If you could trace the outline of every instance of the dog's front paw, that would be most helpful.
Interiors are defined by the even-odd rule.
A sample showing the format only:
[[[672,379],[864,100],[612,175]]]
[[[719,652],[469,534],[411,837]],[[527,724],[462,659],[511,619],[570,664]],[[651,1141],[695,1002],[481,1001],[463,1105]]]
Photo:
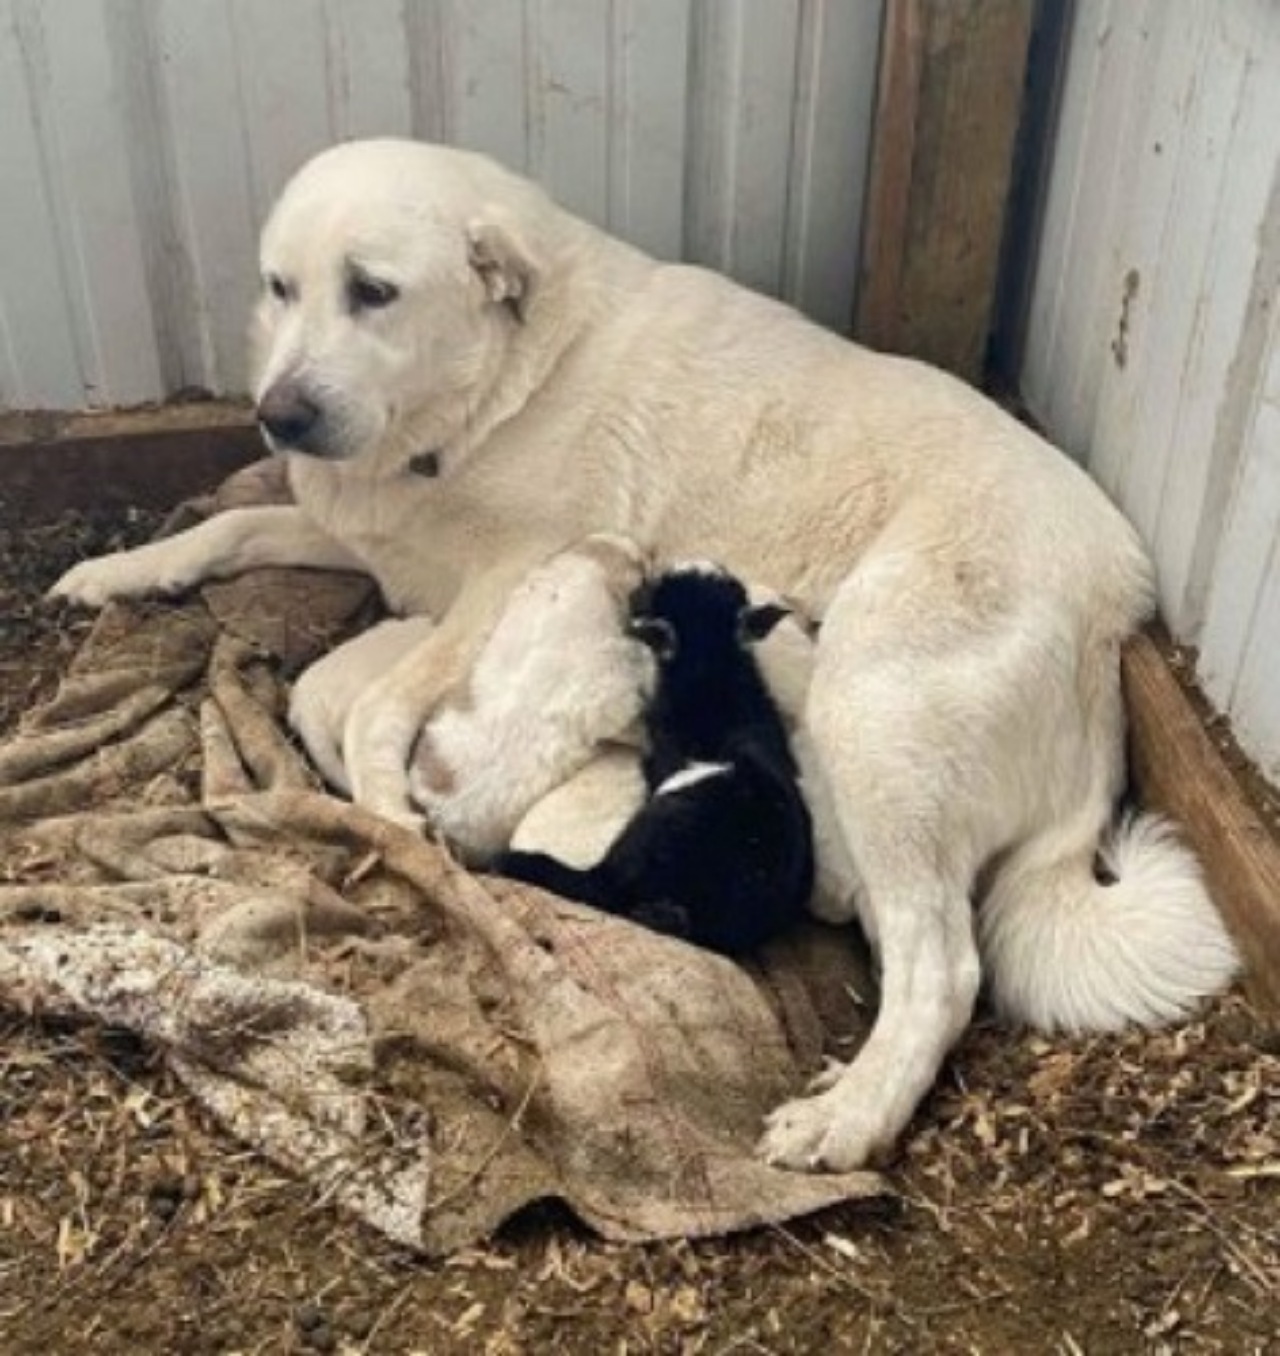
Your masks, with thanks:
[[[847,1069],[841,1077],[827,1083],[826,1091],[782,1104],[766,1118],[766,1128],[756,1151],[771,1165],[797,1170],[841,1172],[857,1170],[884,1158],[892,1148],[900,1128],[885,1118],[883,1105],[873,1100],[860,1100]]]
[[[149,593],[172,594],[180,592],[197,581],[198,574],[184,568],[181,558],[169,549],[170,543],[166,542],[108,554],[81,562],[64,573],[48,591],[47,596],[93,608],[100,608],[113,599],[136,597]]]
[[[123,585],[123,573],[119,564],[119,556],[126,553],[120,553],[81,562],[64,573],[47,592],[47,597],[98,609],[114,597],[126,596],[127,591]]]

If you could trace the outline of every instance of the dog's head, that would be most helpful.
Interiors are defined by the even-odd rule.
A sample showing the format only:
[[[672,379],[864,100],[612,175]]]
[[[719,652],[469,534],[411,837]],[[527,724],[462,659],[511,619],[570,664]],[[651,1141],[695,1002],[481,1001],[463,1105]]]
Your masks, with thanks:
[[[418,453],[436,470],[438,452],[459,440],[491,398],[538,284],[537,218],[549,205],[537,189],[480,157],[420,143],[382,140],[342,144],[320,154],[302,168],[284,190],[263,231],[260,254],[262,289],[251,329],[254,389],[261,426],[271,448],[338,460],[358,458],[409,462]]]

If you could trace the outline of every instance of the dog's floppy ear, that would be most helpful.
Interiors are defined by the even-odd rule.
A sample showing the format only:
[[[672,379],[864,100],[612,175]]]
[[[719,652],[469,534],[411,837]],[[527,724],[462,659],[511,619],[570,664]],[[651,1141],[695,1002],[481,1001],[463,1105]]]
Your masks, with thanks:
[[[538,266],[527,246],[510,224],[490,217],[472,220],[467,230],[468,261],[484,285],[490,301],[507,307],[518,319],[523,320],[529,299],[537,281]]]

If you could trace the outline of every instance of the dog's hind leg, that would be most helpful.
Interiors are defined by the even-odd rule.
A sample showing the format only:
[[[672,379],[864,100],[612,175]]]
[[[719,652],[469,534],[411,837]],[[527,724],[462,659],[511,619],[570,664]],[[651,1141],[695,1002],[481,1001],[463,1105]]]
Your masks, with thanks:
[[[761,1145],[762,1156],[777,1164],[796,1168],[846,1171],[863,1165],[890,1150],[934,1081],[945,1055],[967,1026],[978,988],[979,967],[965,887],[958,881],[939,877],[924,856],[909,849],[901,857],[887,842],[888,854],[877,849],[864,859],[868,897],[875,911],[881,978],[880,1008],[871,1036],[852,1064],[822,1079],[817,1094],[786,1103],[770,1115]]]
[[[840,826],[864,884],[857,905],[881,967],[881,1001],[872,1033],[854,1061],[840,1073],[822,1078],[817,1094],[784,1104],[769,1117],[759,1150],[770,1162],[801,1169],[851,1170],[885,1153],[897,1140],[971,1016],[981,976],[970,899],[975,874],[1001,830],[995,819],[1011,798],[988,784],[988,767],[1002,752],[991,736],[1003,718],[1003,695],[1008,693],[1007,628],[984,625],[954,599],[955,615],[935,626],[949,599],[907,572],[886,606],[884,578],[872,589],[851,578],[828,614],[808,714]]]

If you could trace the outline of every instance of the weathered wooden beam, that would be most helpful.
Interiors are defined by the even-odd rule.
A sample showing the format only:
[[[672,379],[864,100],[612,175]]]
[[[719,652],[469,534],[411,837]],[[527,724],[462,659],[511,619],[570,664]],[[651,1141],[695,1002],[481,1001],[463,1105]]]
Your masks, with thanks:
[[[1125,647],[1122,664],[1130,722],[1131,750],[1135,775],[1143,800],[1176,820],[1202,861],[1208,884],[1245,959],[1249,995],[1261,1005],[1280,1012],[1280,846],[1255,812],[1206,731],[1197,713],[1151,636],[1139,635]]]
[[[982,378],[991,326],[1015,141],[1021,112],[1034,0],[887,0],[880,58],[876,113],[854,337],[876,348],[926,358],[975,383]]]
[[[133,507],[164,509],[191,495],[213,488],[231,472],[266,454],[250,410],[245,406],[213,401],[98,414],[0,413],[0,510],[11,521],[47,521],[71,509],[118,511]]]

